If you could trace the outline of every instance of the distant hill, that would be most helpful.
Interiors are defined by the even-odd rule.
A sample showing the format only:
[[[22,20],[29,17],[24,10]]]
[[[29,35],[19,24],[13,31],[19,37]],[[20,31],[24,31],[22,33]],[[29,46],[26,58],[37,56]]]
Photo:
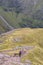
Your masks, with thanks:
[[[29,28],[43,28],[43,0],[0,0],[0,15],[5,18],[4,18],[11,27],[13,27],[14,29],[17,29],[17,28],[26,28],[26,27],[28,28],[29,27]],[[6,30],[4,32],[7,31],[11,30],[11,29],[8,29],[10,27],[8,26],[8,28],[6,28]],[[2,23],[0,24],[1,27],[2,28],[3,25]],[[3,29],[1,33],[3,33]],[[4,27],[5,28],[5,26]],[[1,26],[2,25],[2,26]],[[1,31],[1,30],[0,30]]]

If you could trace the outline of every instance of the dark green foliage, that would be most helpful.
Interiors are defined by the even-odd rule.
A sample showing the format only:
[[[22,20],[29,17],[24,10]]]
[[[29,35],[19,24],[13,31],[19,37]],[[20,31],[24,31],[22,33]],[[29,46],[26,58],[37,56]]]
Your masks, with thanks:
[[[4,17],[10,25],[14,27],[14,28],[18,28],[21,27],[19,28],[24,27],[37,28],[43,28],[43,1],[41,0],[36,0],[38,1],[34,0],[26,0],[26,3],[25,0],[0,0],[0,6],[4,8],[2,10],[4,11],[1,11],[2,16],[4,16]],[[35,5],[34,3],[35,1]],[[40,5],[40,6],[39,7],[39,5]],[[23,16],[23,17],[22,18],[22,16]]]
[[[22,19],[22,20],[23,21],[18,24],[22,27],[32,27],[32,21],[28,19]]]
[[[23,2],[18,1],[20,0],[15,0],[14,3],[14,10],[16,14],[16,17],[18,17],[18,15],[20,12],[21,14],[24,8],[22,6]]]
[[[32,17],[34,18],[32,19],[36,19],[41,21],[42,20],[43,22],[43,7],[42,9],[35,12]]]
[[[35,28],[43,28],[43,21],[41,21],[33,19],[23,19],[21,20],[23,21],[18,24],[22,27],[26,27]]]

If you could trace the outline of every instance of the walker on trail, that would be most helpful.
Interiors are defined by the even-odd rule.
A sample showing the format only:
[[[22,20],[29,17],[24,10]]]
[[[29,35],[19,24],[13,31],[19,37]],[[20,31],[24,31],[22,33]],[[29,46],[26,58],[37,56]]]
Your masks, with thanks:
[[[19,57],[21,57],[22,53],[21,50],[19,53]]]
[[[14,53],[14,56],[13,57],[19,56],[17,57],[19,57],[23,56],[26,52],[27,51],[21,50],[17,53]]]
[[[17,52],[19,53],[14,53],[14,56],[12,57],[17,57],[15,56],[21,57],[22,53],[22,51]]]

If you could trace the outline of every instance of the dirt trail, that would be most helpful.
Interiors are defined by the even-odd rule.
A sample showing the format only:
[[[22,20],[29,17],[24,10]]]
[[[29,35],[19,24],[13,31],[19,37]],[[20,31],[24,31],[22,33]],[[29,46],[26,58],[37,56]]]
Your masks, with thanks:
[[[0,65],[16,65],[14,64],[19,65],[32,65],[30,60],[29,59],[27,63],[27,61],[23,62],[21,62],[21,58],[24,58],[22,57],[28,54],[28,50],[30,50],[34,48],[33,46],[24,46],[22,47],[17,47],[13,49],[14,50],[16,50],[20,48],[22,51],[22,56],[21,57],[17,56],[14,57],[12,56],[7,55],[3,53],[0,53]],[[3,51],[6,52],[13,51],[11,50],[7,51]],[[25,53],[23,52],[25,48],[26,52]]]
[[[14,64],[19,65],[31,65],[31,62],[21,62],[21,58],[19,57],[12,57],[8,55],[0,54],[0,65],[16,65]]]
[[[30,50],[34,48],[34,46],[20,46],[22,47],[18,46],[17,47],[10,50],[4,50],[3,53],[6,52],[14,51],[19,49],[22,50],[26,50],[26,51]]]

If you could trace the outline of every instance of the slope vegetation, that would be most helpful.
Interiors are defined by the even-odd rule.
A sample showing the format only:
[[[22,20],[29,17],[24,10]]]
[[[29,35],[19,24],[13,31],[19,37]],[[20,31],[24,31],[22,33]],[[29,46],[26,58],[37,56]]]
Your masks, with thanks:
[[[18,50],[16,51],[10,51],[8,52],[8,50],[10,50],[15,49],[13,48],[20,46],[18,47],[25,46],[34,46],[34,49],[33,49],[29,51],[27,52],[29,52],[28,55],[27,55],[22,58],[22,62],[26,60],[30,60],[32,63],[32,65],[43,65],[43,27],[42,29],[38,28],[40,29],[35,29],[23,28],[24,29],[20,28],[22,29],[17,29],[16,31],[16,29],[12,31],[5,33],[1,35],[0,36],[0,52],[2,52],[7,51],[7,52],[4,53],[12,55],[14,52],[18,52]]]

